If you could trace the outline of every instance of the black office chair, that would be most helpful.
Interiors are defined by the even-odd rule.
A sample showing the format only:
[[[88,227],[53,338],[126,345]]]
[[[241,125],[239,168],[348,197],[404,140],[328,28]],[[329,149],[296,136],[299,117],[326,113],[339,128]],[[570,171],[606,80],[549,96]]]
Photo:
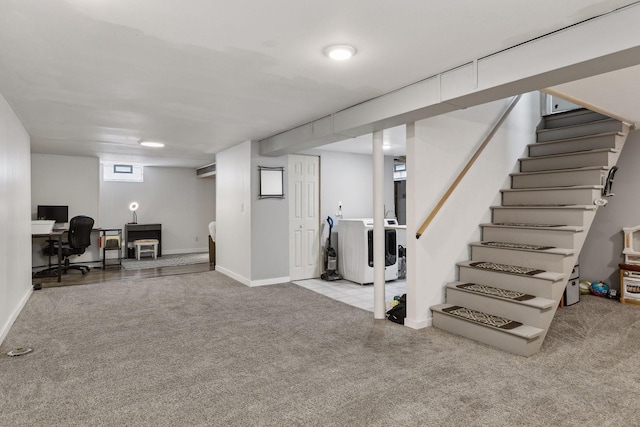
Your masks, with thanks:
[[[43,254],[47,256],[57,256],[59,250],[61,250],[61,254],[64,260],[63,273],[65,273],[70,269],[75,269],[81,271],[84,276],[91,268],[83,265],[70,265],[69,257],[72,255],[80,255],[84,253],[86,249],[91,244],[90,237],[94,222],[92,218],[85,216],[76,216],[71,219],[68,232],[68,242],[63,242],[61,247],[57,247],[57,241],[51,240],[49,245],[43,249]]]

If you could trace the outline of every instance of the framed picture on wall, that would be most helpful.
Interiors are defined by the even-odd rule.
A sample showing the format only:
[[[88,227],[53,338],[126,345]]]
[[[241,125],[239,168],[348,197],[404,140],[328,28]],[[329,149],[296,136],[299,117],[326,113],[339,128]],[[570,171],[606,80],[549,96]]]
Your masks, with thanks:
[[[284,187],[283,183],[284,177],[284,167],[265,167],[259,166],[260,186],[259,199],[268,198],[284,198]]]

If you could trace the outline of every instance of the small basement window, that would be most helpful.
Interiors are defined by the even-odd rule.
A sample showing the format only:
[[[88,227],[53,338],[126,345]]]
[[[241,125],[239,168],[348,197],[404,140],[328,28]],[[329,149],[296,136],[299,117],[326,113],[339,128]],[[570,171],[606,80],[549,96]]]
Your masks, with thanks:
[[[103,181],[132,182],[143,182],[143,166],[136,165],[105,163],[103,166]]]

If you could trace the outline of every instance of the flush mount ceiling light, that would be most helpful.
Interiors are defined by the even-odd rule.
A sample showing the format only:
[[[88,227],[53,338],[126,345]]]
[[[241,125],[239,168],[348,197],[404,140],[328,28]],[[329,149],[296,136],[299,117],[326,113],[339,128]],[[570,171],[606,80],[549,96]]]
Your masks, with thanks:
[[[141,140],[140,145],[147,147],[159,148],[164,147],[164,143],[151,141],[142,141]]]
[[[327,47],[324,51],[325,55],[334,60],[339,61],[347,60],[356,54],[357,52],[356,48],[352,46],[348,45],[335,45]]]

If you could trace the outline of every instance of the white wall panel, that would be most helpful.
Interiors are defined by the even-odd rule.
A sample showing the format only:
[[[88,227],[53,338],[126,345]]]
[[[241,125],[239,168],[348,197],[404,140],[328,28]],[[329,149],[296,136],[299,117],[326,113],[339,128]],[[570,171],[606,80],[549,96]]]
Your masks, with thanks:
[[[467,243],[480,240],[480,223],[491,221],[489,206],[500,203],[499,190],[509,186],[509,173],[513,171],[517,160],[525,152],[525,146],[535,141],[535,128],[539,120],[539,95],[535,93],[525,95],[447,202],[419,240],[415,240],[415,233],[466,164],[506,107],[509,100],[503,100],[415,122],[415,140],[408,141],[407,156],[408,187],[407,191],[408,301],[408,318],[407,325],[415,327],[425,326],[430,323],[431,314],[429,308],[444,301],[444,285],[457,278],[456,262],[469,259]]]
[[[31,226],[30,207],[31,203],[30,172],[30,138],[19,120],[2,95],[0,93],[0,201],[0,232],[3,236],[0,240],[0,344],[4,340],[11,326],[29,297],[32,288],[31,283]]]
[[[247,141],[237,146],[221,152],[216,155],[217,171],[216,213],[217,229],[216,252],[216,269],[248,285],[251,280],[251,197],[250,181],[251,177],[251,142]]]

